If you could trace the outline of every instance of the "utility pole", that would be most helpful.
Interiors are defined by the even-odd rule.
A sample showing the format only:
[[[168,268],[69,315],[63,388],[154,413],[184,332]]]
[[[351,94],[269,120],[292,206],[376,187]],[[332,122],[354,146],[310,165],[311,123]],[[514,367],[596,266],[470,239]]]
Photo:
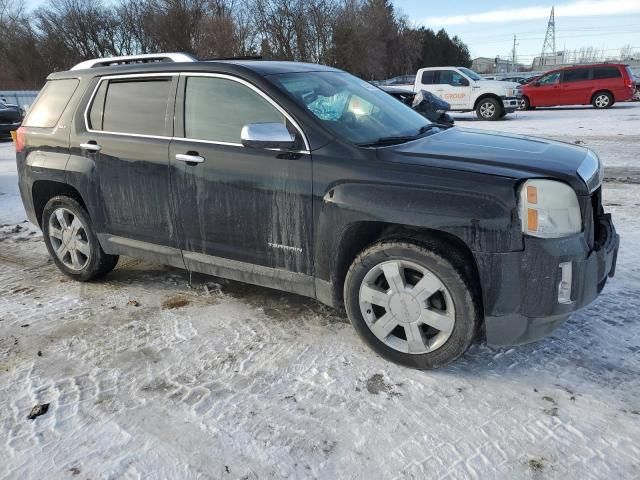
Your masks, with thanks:
[[[555,28],[554,7],[552,7],[551,12],[549,19],[546,33],[545,38],[542,49],[541,56],[541,65],[545,65],[545,56],[547,53],[551,53],[554,59],[554,65],[556,58],[556,47]]]
[[[512,67],[511,69],[514,73],[516,70],[516,62],[517,58],[516,51],[516,44],[517,46],[516,39],[516,35],[514,34],[513,44],[512,55]]]

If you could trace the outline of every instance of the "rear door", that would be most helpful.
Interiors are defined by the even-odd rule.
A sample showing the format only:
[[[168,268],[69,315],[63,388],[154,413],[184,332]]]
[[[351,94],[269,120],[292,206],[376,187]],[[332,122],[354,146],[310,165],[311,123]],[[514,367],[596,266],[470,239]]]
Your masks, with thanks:
[[[142,74],[121,76],[103,77],[95,86],[82,119],[76,122],[75,134],[71,141],[72,155],[68,168],[71,175],[85,172],[81,182],[87,194],[86,200],[98,232],[116,242],[124,238],[173,247],[177,244],[171,206],[169,178],[168,149],[172,133],[173,101],[178,78],[177,74]],[[146,248],[141,243],[136,246]]]
[[[558,104],[567,105],[586,104],[590,103],[591,90],[590,73],[590,68],[573,68],[575,69],[563,70],[560,85],[560,96]]]
[[[311,273],[312,227],[312,183],[311,156],[301,131],[283,109],[255,86],[237,77],[221,74],[185,74],[181,76],[176,103],[176,136],[170,146],[171,183],[175,200],[176,219],[181,238],[180,244],[187,267],[207,271],[202,264],[221,265],[220,259],[234,260],[233,269],[251,268],[253,273],[260,272],[258,265],[307,274]],[[241,141],[241,131],[244,124],[281,121],[298,137],[298,152],[243,147]],[[199,163],[185,162],[183,155],[199,157]]]

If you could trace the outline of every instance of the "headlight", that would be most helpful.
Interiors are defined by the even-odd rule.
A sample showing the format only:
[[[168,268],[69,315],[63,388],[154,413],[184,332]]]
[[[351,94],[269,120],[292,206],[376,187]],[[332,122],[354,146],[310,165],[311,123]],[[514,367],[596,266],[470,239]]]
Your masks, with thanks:
[[[577,197],[574,190],[566,184],[553,180],[536,179],[527,181],[520,187],[520,203],[519,207],[523,233],[533,236],[544,238],[559,238],[580,232],[582,228],[582,222],[580,209]]]

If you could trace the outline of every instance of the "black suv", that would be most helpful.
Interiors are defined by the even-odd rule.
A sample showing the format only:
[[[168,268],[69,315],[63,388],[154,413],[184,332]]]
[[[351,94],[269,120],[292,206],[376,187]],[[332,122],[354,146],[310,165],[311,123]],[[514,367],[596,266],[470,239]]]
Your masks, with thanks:
[[[89,61],[69,71],[52,74],[19,131],[16,144],[21,195],[30,220],[41,227],[48,250],[62,272],[82,282],[105,275],[116,266],[120,254],[313,297],[326,304],[344,308],[363,340],[383,357],[414,368],[433,368],[459,357],[481,331],[491,345],[519,344],[543,337],[575,311],[594,300],[614,271],[619,240],[609,216],[602,211],[601,196],[602,168],[596,154],[578,146],[521,136],[437,126],[373,85],[337,69],[312,64],[258,61],[196,61],[184,55],[165,55],[159,60],[153,57]]]

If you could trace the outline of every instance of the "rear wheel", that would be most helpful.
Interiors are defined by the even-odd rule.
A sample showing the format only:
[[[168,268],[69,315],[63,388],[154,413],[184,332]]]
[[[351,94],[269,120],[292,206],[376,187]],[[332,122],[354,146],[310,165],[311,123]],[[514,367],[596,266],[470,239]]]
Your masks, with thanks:
[[[462,355],[473,341],[480,318],[471,283],[460,270],[444,257],[418,244],[396,241],[385,241],[370,247],[357,257],[347,273],[344,290],[345,306],[349,317],[357,332],[370,347],[384,358],[406,366],[422,369],[430,369],[449,363]]]
[[[493,98],[487,98],[481,100],[476,107],[476,113],[481,119],[491,121],[498,120],[501,116],[503,108],[500,102]]]
[[[68,276],[79,281],[87,281],[103,276],[115,268],[119,257],[106,254],[102,249],[94,232],[87,212],[75,199],[65,196],[56,196],[48,201],[43,210],[42,223],[43,237],[49,253],[57,267]]]
[[[595,108],[602,109],[609,108],[613,105],[614,101],[613,96],[609,92],[601,91],[603,92],[598,92],[593,96],[592,100],[592,104]]]

